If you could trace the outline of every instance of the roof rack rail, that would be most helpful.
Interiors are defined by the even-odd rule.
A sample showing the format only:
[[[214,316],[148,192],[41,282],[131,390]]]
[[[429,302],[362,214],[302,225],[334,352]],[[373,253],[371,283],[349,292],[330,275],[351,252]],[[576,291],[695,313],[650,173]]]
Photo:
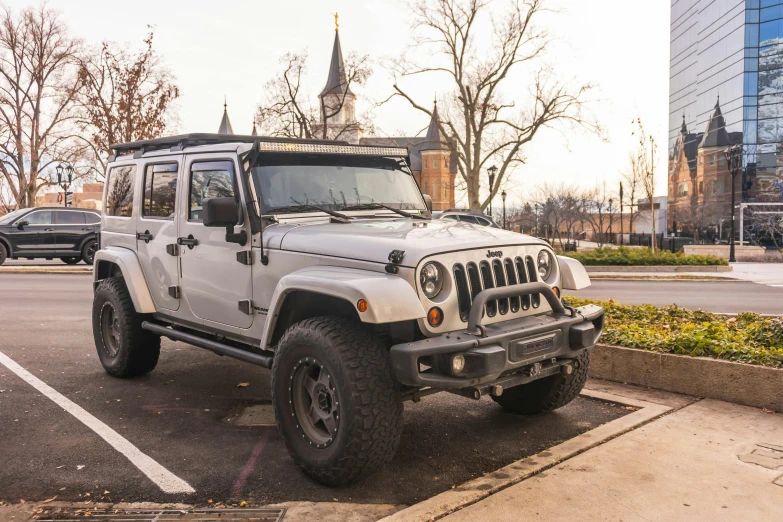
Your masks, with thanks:
[[[298,143],[340,145],[348,145],[346,141],[287,138],[244,135],[235,135],[200,133],[187,134],[109,145],[115,155],[126,154],[133,151],[144,153],[162,149],[173,149],[178,151],[189,146],[205,145],[236,142],[243,143],[252,143],[256,141],[272,143]]]

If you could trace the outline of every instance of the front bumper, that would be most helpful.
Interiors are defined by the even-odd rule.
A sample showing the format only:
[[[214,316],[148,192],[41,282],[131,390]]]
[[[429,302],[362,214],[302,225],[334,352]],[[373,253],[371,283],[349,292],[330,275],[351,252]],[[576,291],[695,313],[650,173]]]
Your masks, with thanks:
[[[487,300],[505,295],[523,295],[534,290],[544,296],[552,305],[557,300],[552,312],[482,326],[479,322],[480,314],[472,315],[467,329],[448,333],[419,341],[398,344],[391,347],[391,361],[397,380],[406,385],[444,389],[458,389],[493,382],[501,376],[544,362],[551,363],[553,359],[575,359],[586,349],[594,347],[603,329],[604,309],[594,305],[565,310],[550,289],[538,282],[482,291],[475,299],[472,312],[478,305],[482,309]],[[455,373],[451,366],[452,358],[458,354],[464,357],[464,370]]]

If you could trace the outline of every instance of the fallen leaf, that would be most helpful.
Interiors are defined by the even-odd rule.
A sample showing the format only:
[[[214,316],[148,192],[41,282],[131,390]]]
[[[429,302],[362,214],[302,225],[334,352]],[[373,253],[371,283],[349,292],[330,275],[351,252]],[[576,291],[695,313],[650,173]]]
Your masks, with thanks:
[[[86,466],[84,465],[77,465],[77,470],[80,470],[84,468]]]
[[[106,495],[106,494],[110,494],[110,491],[106,490],[104,490],[103,494]]]
[[[764,407],[763,409],[762,407],[762,412],[764,413],[771,414],[775,414],[775,411],[773,410],[768,409]]]
[[[242,382],[237,385],[237,387],[247,387],[251,384],[248,382]]]
[[[58,497],[56,496],[53,497],[45,500],[44,499],[43,503],[48,503],[53,501]]]
[[[239,505],[239,507],[243,508],[247,506],[247,502],[245,501],[241,501]]]

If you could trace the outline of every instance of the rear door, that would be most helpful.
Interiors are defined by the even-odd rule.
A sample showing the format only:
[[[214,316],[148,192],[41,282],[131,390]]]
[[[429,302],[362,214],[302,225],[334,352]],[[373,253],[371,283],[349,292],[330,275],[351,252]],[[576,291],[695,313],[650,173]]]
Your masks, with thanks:
[[[60,256],[70,254],[80,254],[81,246],[81,241],[90,229],[87,225],[84,213],[79,211],[54,211],[55,245],[56,254]]]
[[[240,201],[240,191],[236,177],[239,170],[234,158],[223,154],[202,154],[188,157],[184,167],[181,200],[185,206],[178,214],[180,239],[187,244],[180,247],[181,281],[182,294],[194,316],[216,326],[226,325],[244,329],[251,327],[254,315],[243,312],[240,308],[248,309],[252,299],[252,277],[251,266],[238,262],[237,253],[249,249],[249,245],[242,246],[225,241],[226,230],[222,228],[206,228],[202,223],[202,200],[209,197],[232,197]],[[251,237],[248,219],[243,219],[241,224],[235,228],[235,233],[244,230]]]
[[[177,239],[178,235],[178,222],[175,218],[176,212],[177,188],[182,155],[173,158],[143,165],[143,187],[140,217],[137,221],[137,253],[154,301],[157,307],[174,311],[179,309],[179,271]]]

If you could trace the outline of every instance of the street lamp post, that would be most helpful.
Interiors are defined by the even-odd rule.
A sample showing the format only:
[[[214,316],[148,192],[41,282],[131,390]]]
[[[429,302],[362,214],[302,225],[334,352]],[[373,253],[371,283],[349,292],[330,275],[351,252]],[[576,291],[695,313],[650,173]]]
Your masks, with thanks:
[[[488,169],[490,197],[489,204],[489,213],[492,217],[492,197],[494,185],[495,177],[498,168],[494,165],[488,168]]]
[[[735,185],[736,177],[741,168],[742,150],[742,145],[736,145],[724,150],[724,153],[731,177],[732,186],[731,187],[731,222],[730,251],[729,262],[736,262],[735,251],[735,195],[736,189]]]
[[[63,206],[66,207],[68,206],[67,196],[68,194],[68,189],[72,183],[73,167],[69,164],[64,165],[60,162],[55,169],[57,174],[57,182],[59,186],[63,189]],[[63,178],[64,170],[67,178]]]
[[[609,237],[610,243],[613,243],[612,238],[613,234],[612,225],[612,210],[613,200],[611,197],[608,201],[609,205]]]
[[[624,197],[623,192],[623,185],[620,181],[620,189],[619,193],[620,199],[620,246],[624,246],[624,240],[623,219],[623,201]]]
[[[538,231],[538,220],[539,204],[535,203],[534,207],[535,207],[534,219],[535,229],[534,233],[534,237],[538,237],[539,236]]]
[[[501,194],[501,196],[503,204],[503,230],[507,229],[506,220],[506,200],[507,194],[504,189]]]

